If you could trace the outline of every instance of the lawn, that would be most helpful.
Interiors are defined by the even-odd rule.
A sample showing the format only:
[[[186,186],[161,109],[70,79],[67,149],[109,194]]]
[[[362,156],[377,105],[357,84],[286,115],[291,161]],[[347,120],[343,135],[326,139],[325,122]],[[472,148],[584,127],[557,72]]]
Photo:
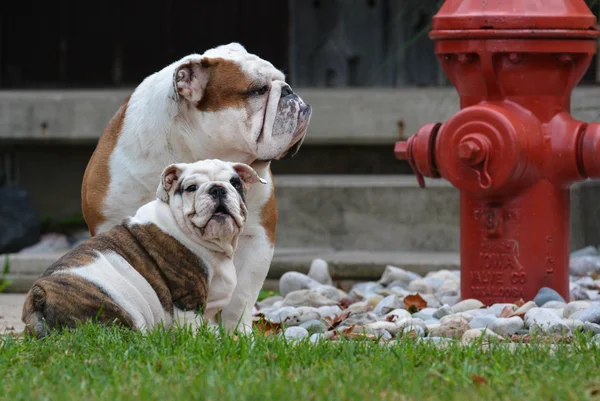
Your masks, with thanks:
[[[60,400],[160,400],[177,399],[238,400],[307,400],[320,399],[343,400],[413,399],[474,400],[582,400],[600,397],[600,348],[596,345],[587,347],[583,338],[575,340],[570,346],[558,345],[553,352],[548,345],[533,345],[512,351],[496,343],[485,349],[477,345],[440,347],[407,339],[390,346],[382,346],[369,341],[324,342],[314,345],[307,341],[293,344],[280,338],[257,335],[252,338],[225,336],[220,339],[208,331],[195,335],[188,329],[157,330],[145,336],[131,331],[88,324],[76,330],[53,335],[43,340],[0,337],[0,398],[8,400],[53,399]]]

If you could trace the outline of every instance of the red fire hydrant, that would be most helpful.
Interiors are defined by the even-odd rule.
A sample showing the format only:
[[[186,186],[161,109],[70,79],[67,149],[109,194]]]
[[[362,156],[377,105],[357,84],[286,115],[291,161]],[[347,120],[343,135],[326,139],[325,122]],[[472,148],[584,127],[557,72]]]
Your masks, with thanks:
[[[570,114],[571,91],[585,73],[596,50],[596,19],[582,0],[446,0],[434,19],[430,37],[435,41],[435,51],[445,72],[460,95],[460,111],[444,123],[426,124],[406,142],[398,142],[395,148],[396,158],[408,160],[423,188],[423,177],[444,178],[460,190],[461,298],[476,298],[487,304],[533,299],[541,287],[551,287],[569,300],[570,185],[577,181],[600,177],[600,124],[575,120]]]

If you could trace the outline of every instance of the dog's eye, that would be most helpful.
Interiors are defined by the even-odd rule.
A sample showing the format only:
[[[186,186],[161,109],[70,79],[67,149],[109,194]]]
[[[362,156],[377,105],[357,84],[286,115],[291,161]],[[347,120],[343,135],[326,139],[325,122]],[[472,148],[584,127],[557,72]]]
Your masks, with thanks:
[[[264,86],[258,89],[252,90],[249,93],[250,95],[261,96],[268,92],[269,88],[269,86],[268,85],[264,85]]]
[[[242,185],[241,180],[237,177],[233,177],[232,179],[231,177],[230,184],[238,191],[240,191],[242,189]]]
[[[194,192],[198,189],[197,185],[192,185],[188,186],[185,190],[187,192]]]

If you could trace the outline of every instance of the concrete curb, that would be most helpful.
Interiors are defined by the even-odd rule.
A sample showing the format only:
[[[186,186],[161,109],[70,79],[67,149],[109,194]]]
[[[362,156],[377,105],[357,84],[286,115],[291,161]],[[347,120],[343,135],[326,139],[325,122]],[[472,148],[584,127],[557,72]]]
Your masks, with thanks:
[[[423,275],[429,272],[444,269],[459,269],[459,255],[455,253],[407,252],[338,251],[323,249],[282,249],[277,251],[272,263],[265,285],[265,289],[278,289],[278,280],[286,271],[296,271],[307,273],[311,262],[316,258],[321,258],[328,261],[331,275],[344,289],[356,282],[363,281],[378,280],[387,265],[394,265]],[[6,293],[23,293],[28,291],[31,286],[47,267],[62,256],[62,252],[49,254],[20,254],[8,255],[10,263],[10,272],[6,278],[12,284],[6,289]]]

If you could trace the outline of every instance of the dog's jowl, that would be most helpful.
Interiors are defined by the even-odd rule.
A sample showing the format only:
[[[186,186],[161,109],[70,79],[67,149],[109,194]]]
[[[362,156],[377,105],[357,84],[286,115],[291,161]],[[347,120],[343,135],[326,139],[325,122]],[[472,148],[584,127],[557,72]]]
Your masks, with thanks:
[[[248,214],[245,198],[250,187],[257,182],[265,183],[249,165],[215,160],[206,160],[196,163],[170,165],[164,169],[156,194],[156,199],[142,206],[134,215],[108,231],[93,237],[68,253],[46,270],[29,291],[24,305],[22,318],[28,331],[40,337],[56,327],[73,327],[79,322],[95,319],[101,323],[122,325],[139,330],[146,330],[160,323],[167,325],[191,312],[202,312],[204,319],[214,323],[217,315],[229,302],[237,284],[236,272],[233,260],[239,237],[244,227]]]

